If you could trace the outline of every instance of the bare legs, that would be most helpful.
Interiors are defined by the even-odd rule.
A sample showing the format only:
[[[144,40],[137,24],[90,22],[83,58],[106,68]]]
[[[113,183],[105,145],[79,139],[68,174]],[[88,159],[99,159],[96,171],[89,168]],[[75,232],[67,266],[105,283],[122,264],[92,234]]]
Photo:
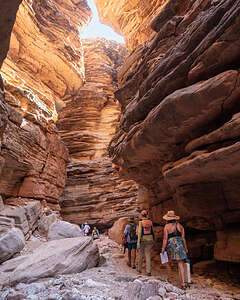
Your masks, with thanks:
[[[136,249],[133,249],[129,250],[128,248],[128,266],[132,267],[131,266],[134,268],[135,267],[136,253]]]
[[[168,262],[167,264],[166,262],[167,270],[167,280],[169,283],[171,276],[171,269],[170,262]]]
[[[185,281],[184,278],[184,262],[185,261],[182,260],[178,261],[178,266],[180,279],[182,287],[186,287]]]

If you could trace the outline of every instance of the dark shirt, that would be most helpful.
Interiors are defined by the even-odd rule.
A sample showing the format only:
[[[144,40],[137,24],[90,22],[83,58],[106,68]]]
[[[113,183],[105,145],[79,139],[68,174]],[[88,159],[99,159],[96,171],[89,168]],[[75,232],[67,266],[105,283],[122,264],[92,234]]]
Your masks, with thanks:
[[[168,239],[172,238],[173,237],[182,237],[182,233],[177,229],[177,224],[176,226],[176,230],[174,232],[170,233],[168,233]]]

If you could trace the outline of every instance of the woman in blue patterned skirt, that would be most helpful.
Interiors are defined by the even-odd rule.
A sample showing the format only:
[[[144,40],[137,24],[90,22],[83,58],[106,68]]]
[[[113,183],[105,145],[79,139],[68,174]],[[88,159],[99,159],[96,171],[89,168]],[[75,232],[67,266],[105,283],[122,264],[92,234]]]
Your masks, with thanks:
[[[163,239],[162,252],[168,251],[167,252],[169,260],[169,261],[174,260],[176,260],[178,264],[179,271],[182,288],[186,288],[186,284],[184,281],[184,261],[187,257],[187,251],[188,253],[185,237],[184,227],[179,223],[177,221],[181,218],[178,216],[176,216],[174,211],[168,211],[166,215],[163,216],[163,219],[167,222],[164,228],[164,235]],[[170,266],[168,263],[168,271],[170,271]]]

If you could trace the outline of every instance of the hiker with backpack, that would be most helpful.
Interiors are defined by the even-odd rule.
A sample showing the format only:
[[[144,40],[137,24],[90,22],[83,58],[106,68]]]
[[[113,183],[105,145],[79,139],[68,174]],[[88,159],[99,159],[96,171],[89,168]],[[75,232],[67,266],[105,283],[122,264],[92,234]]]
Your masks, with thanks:
[[[128,254],[128,261],[127,265],[132,268],[135,269],[136,267],[135,263],[136,257],[137,242],[136,225],[134,221],[134,216],[132,216],[131,215],[129,224],[126,225],[124,232],[124,234],[127,240]]]
[[[92,231],[92,238],[93,240],[101,238],[100,237],[99,230],[95,227],[94,227]]]
[[[147,216],[147,211],[143,210],[140,215],[141,219],[139,222],[138,229],[138,236],[137,247],[139,250],[138,264],[138,268],[137,270],[140,274],[142,270],[142,262],[144,253],[145,251],[146,265],[146,271],[148,276],[151,276],[151,249],[153,245],[154,237],[153,226],[152,222]]]
[[[91,229],[87,222],[86,221],[83,229],[84,235],[84,236],[88,236],[90,232],[90,228]]]

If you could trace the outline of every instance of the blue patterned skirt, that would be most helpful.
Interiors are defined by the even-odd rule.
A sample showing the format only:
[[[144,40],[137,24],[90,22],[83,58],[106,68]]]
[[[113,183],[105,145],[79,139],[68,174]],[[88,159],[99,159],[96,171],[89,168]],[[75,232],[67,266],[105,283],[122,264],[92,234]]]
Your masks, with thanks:
[[[167,248],[167,253],[170,261],[171,260],[183,260],[187,258],[187,256],[184,244],[182,237],[176,236],[178,237],[172,237],[168,239]]]

